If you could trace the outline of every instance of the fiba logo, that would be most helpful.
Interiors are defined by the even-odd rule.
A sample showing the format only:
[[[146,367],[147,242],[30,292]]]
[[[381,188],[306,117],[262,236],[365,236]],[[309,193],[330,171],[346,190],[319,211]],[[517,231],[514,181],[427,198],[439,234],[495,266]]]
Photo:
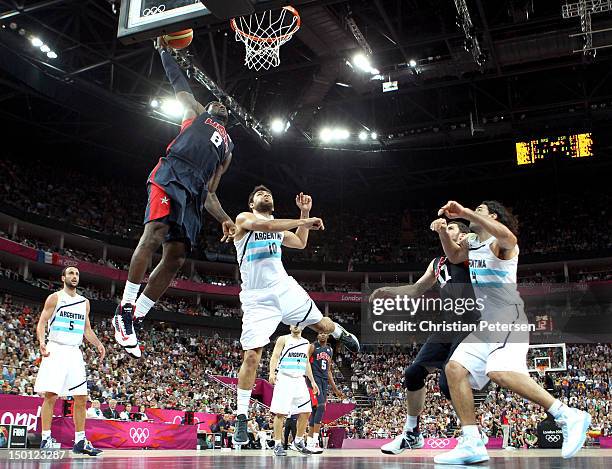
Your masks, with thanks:
[[[129,434],[133,442],[138,444],[142,444],[146,442],[149,437],[149,430],[146,428],[136,428],[132,427],[129,431]]]
[[[450,440],[445,438],[446,439],[428,439],[427,442],[427,446],[433,449],[443,449],[450,445]]]
[[[547,434],[546,433],[545,438],[548,442],[555,443],[560,441],[562,437],[560,434]]]

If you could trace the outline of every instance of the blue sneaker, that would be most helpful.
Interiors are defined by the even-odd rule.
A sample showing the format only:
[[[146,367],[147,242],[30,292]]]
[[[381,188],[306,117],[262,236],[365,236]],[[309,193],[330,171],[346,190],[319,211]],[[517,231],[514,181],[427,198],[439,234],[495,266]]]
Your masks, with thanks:
[[[87,439],[83,439],[76,443],[73,448],[73,454],[85,454],[91,456],[96,456],[102,452],[102,450],[94,448],[92,444]]]
[[[56,445],[58,443],[57,442],[54,438],[50,437],[49,438],[42,440],[40,445],[40,449],[57,449]]]
[[[475,464],[488,461],[489,457],[482,438],[472,438],[463,436],[458,439],[458,445],[452,450],[435,456],[433,461],[437,464],[460,465]]]

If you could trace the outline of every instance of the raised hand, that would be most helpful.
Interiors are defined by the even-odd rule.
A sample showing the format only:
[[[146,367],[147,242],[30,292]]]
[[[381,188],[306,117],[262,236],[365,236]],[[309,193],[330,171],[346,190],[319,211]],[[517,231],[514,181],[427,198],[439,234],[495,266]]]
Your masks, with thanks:
[[[447,222],[444,218],[440,218],[435,220],[431,223],[430,228],[431,230],[436,232],[439,233],[446,231],[447,227]]]
[[[304,213],[304,212],[309,213],[312,208],[312,200],[311,196],[301,193],[296,196],[296,204],[300,211]]]
[[[229,241],[235,237],[236,231],[237,229],[233,221],[227,220],[222,223],[223,235],[223,236],[220,241],[228,243]]]
[[[440,208],[438,212],[438,216],[444,215],[451,219],[460,218],[465,218],[466,213],[466,209],[462,205],[455,201],[448,201],[444,206]]]

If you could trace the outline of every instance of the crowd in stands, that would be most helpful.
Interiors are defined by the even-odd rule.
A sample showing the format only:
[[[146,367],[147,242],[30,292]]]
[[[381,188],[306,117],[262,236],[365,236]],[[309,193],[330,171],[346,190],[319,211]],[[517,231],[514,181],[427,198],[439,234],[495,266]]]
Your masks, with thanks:
[[[140,235],[146,195],[143,187],[110,178],[79,173],[72,169],[56,171],[46,163],[26,164],[5,158],[0,164],[0,198],[19,210],[90,230],[134,240]],[[326,231],[311,237],[306,250],[286,252],[290,260],[313,263],[335,263],[348,265],[349,270],[359,264],[402,263],[416,262],[425,264],[440,253],[439,241],[428,228],[439,207],[433,201],[431,206],[413,206],[403,210],[367,211],[358,214],[350,210],[339,210],[318,206],[315,213],[325,219]],[[610,194],[592,194],[543,196],[536,200],[528,197],[520,198],[508,204],[519,219],[520,225],[519,237],[522,254],[554,253],[608,250],[612,244],[610,225]],[[193,254],[203,259],[208,254],[235,256],[232,243],[219,243],[220,229],[217,223],[207,219],[203,229],[200,245]],[[236,215],[245,209],[244,203],[224,201],[228,214]],[[279,201],[276,212],[291,217],[291,205],[282,205]],[[80,181],[78,185],[67,183],[76,180]],[[567,222],[569,213],[572,223]]]
[[[378,347],[358,354],[352,362],[352,389],[356,395],[365,395],[373,406],[354,411],[344,422],[353,436],[369,438],[385,438],[397,434],[403,427],[407,410],[403,385],[404,369],[417,356],[419,345]],[[554,385],[554,394],[569,405],[589,411],[593,417],[592,429],[600,429],[604,436],[612,436],[612,344],[576,344],[567,346],[567,370],[547,372]],[[500,415],[504,412],[510,416],[516,439],[528,432],[535,433],[537,424],[546,417],[541,408],[494,384],[485,389],[487,399],[477,408],[481,426],[492,436],[498,436],[501,431]],[[439,390],[437,372],[429,375],[426,381],[427,395],[425,407],[420,423],[420,429],[426,436],[434,437],[452,436],[458,427],[457,419],[452,408]],[[551,367],[562,366],[559,349],[550,349]],[[532,375],[544,385],[544,378]]]
[[[229,422],[235,406],[235,392],[214,379],[215,374],[236,378],[243,352],[237,339],[205,336],[203,330],[173,327],[159,323],[146,323],[139,335],[146,359],[134,362],[115,344],[108,318],[93,322],[93,327],[107,349],[107,358],[101,363],[93,346],[84,346],[89,373],[90,398],[104,402],[111,400],[151,408],[185,409],[226,415]],[[385,438],[394,436],[403,426],[407,409],[402,381],[404,368],[415,358],[419,346],[366,346],[362,352],[352,357],[336,355],[336,379],[340,388],[349,396],[348,402],[354,401],[352,397],[365,397],[367,402],[336,423],[346,426],[350,438]],[[567,349],[567,370],[550,372],[556,395],[569,405],[588,410],[593,417],[592,429],[599,429],[604,436],[612,434],[612,344],[568,344]],[[2,366],[2,393],[33,395],[33,386],[40,359],[35,331],[38,314],[29,304],[18,302],[8,295],[0,296],[0,362]],[[500,415],[508,415],[513,427],[512,445],[524,444],[524,435],[535,432],[536,424],[545,417],[540,408],[493,384],[485,389],[485,400],[478,408],[479,422],[490,436],[498,436],[501,431]],[[426,379],[427,394],[425,410],[420,421],[420,428],[426,437],[444,437],[456,434],[458,426],[454,411],[439,389],[437,372]],[[265,378],[272,347],[266,347],[258,375]],[[562,362],[558,350],[550,350],[551,363],[554,367]],[[269,421],[267,410],[260,406],[257,411],[263,421]],[[350,377],[343,377],[340,368],[350,367]],[[531,357],[543,354],[539,350],[532,353]]]

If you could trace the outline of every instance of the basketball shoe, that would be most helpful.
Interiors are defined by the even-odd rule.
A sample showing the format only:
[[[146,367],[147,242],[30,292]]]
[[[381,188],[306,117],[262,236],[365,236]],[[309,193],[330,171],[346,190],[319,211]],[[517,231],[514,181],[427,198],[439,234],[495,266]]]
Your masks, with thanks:
[[[87,439],[83,439],[76,443],[73,447],[73,454],[83,454],[91,456],[96,456],[104,451],[94,448],[92,444]]]
[[[319,454],[323,453],[324,449],[320,447],[318,439],[312,439],[309,437],[308,441],[307,448],[311,454]]]
[[[592,418],[589,413],[573,408],[567,408],[561,416],[554,421],[561,427],[563,436],[562,453],[562,458],[570,458],[576,454],[582,447],[586,439],[586,432],[588,431]]]
[[[305,454],[312,454],[312,453],[309,448],[305,445],[303,438],[302,440],[292,442],[290,448],[295,451]]]
[[[50,437],[49,438],[42,440],[40,445],[40,449],[55,449],[59,447],[55,445],[58,443],[57,442],[54,438]]]
[[[247,426],[247,417],[243,414],[237,415],[235,426],[235,431],[232,437],[233,445],[245,445],[249,443],[248,431]]]
[[[481,435],[481,437],[479,438],[463,436],[459,437],[457,446],[452,450],[435,456],[433,461],[437,464],[459,465],[476,464],[490,460]]]
[[[114,335],[116,342],[124,348],[127,353],[136,358],[141,358],[141,351],[138,345],[138,341],[134,330],[133,323],[134,305],[127,303],[122,305],[118,305],[112,322],[113,327],[115,331]]]
[[[274,450],[274,456],[286,456],[287,454],[286,450],[285,450],[281,444],[277,444],[279,445],[275,445]]]
[[[356,353],[360,352],[360,344],[356,336],[348,331],[338,324],[336,322],[336,326],[341,330],[341,334],[338,340],[344,344],[349,351]]]
[[[420,432],[406,431],[399,435],[392,441],[382,446],[381,449],[382,453],[387,454],[400,454],[407,449],[418,449],[424,447],[424,438]]]

